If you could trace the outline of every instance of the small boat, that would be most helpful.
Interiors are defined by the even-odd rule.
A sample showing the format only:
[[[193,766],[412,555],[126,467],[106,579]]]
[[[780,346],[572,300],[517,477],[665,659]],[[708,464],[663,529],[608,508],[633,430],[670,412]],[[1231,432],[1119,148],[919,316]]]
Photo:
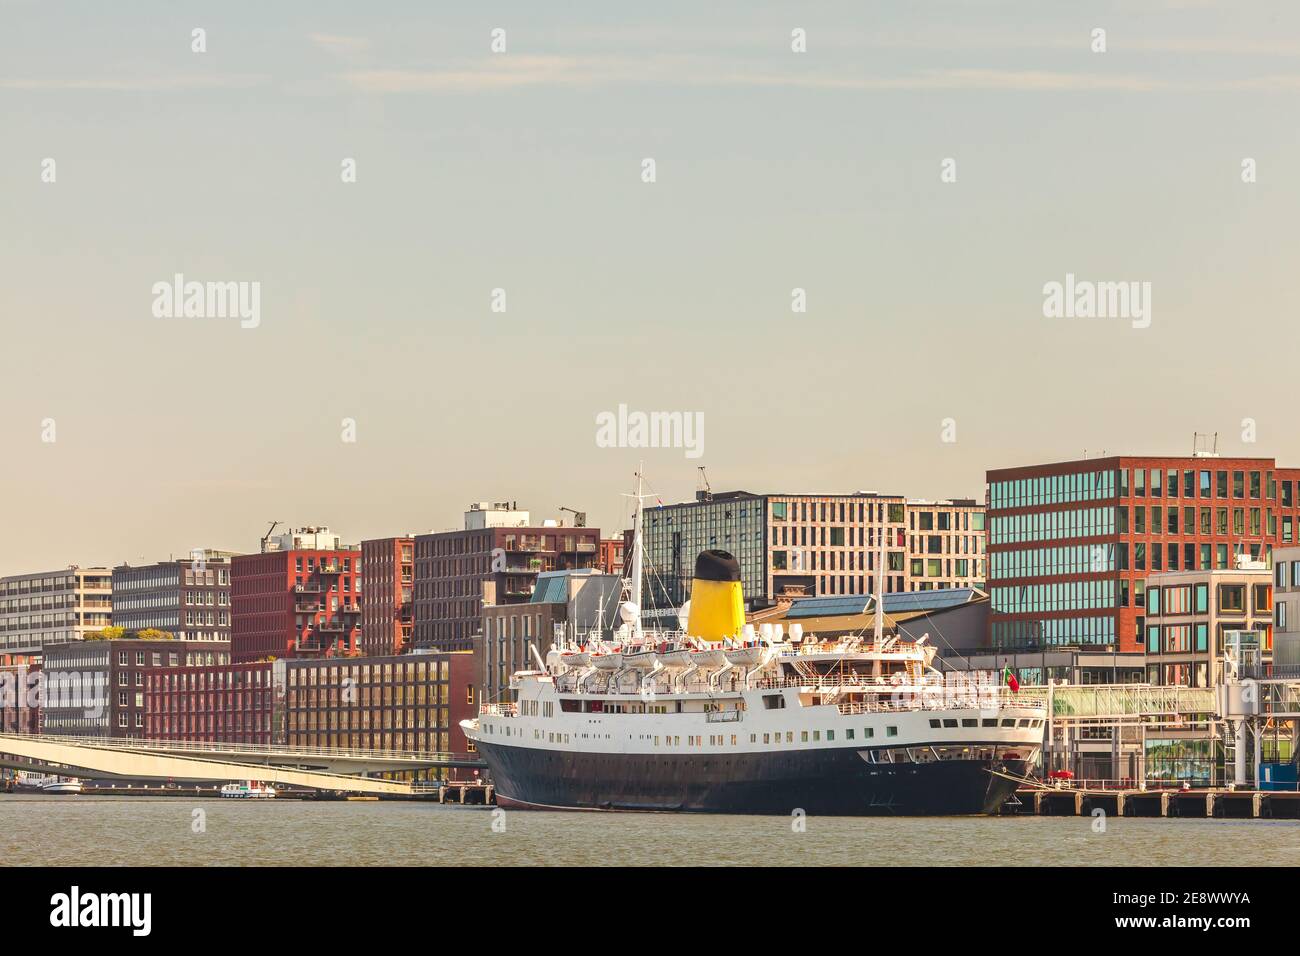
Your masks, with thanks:
[[[676,647],[665,651],[659,655],[659,659],[665,668],[676,667],[688,667],[692,662],[692,649],[684,647]]]
[[[615,670],[622,666],[623,662],[623,655],[621,651],[617,650],[612,651],[593,653],[590,659],[590,663],[600,670]]]
[[[81,782],[75,779],[66,779],[57,777],[43,784],[41,789],[43,793],[50,794],[81,794],[83,790]]]
[[[763,657],[764,649],[761,645],[755,643],[745,646],[724,649],[723,653],[727,662],[732,665],[750,667],[757,665]]]
[[[590,663],[591,658],[591,654],[584,650],[566,650],[561,652],[560,657],[562,664],[568,667],[580,667],[585,666]]]
[[[724,665],[727,661],[726,654],[724,648],[720,646],[692,650],[691,655],[692,662],[698,666],[707,667]]]
[[[221,788],[220,793],[223,798],[257,799],[274,798],[278,793],[271,785],[256,781],[238,781],[225,784]]]
[[[625,649],[622,656],[624,666],[643,668],[652,667],[659,656],[656,650],[652,645],[643,645],[632,649]]]

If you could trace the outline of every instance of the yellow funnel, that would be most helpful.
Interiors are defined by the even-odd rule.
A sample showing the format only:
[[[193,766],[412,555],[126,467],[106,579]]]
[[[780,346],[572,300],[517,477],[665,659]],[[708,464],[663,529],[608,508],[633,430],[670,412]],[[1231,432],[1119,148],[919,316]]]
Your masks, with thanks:
[[[739,562],[730,553],[720,550],[705,550],[696,559],[687,630],[688,635],[708,641],[720,641],[724,638],[734,638],[741,635],[745,621]]]

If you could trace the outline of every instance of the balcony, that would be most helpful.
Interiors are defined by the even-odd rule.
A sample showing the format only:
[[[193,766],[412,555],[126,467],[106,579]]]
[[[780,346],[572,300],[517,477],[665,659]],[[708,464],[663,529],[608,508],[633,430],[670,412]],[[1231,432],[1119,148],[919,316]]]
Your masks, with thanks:
[[[316,571],[321,574],[334,574],[347,573],[347,570],[340,563],[323,563],[317,567]]]
[[[360,614],[362,609],[359,605],[351,604],[345,604],[338,610],[345,614]]]
[[[340,621],[334,620],[321,622],[316,626],[316,630],[320,632],[331,633],[344,633],[353,629],[354,625]]]
[[[321,605],[318,600],[313,602],[295,602],[294,607],[296,613],[314,613],[321,610]]]
[[[323,593],[323,587],[318,584],[306,584],[304,585],[295,585],[294,590],[295,593]]]
[[[595,553],[598,547],[595,542],[580,541],[576,543],[575,553],[590,554]]]

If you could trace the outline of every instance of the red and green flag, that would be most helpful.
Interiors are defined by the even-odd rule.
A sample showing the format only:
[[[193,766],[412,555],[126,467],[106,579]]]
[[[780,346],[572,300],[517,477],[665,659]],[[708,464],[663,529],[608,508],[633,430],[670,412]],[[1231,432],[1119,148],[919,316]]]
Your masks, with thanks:
[[[1015,675],[1012,671],[1009,666],[1004,666],[1004,672],[1003,677],[1005,683],[1013,693],[1018,692],[1019,688],[1019,682]]]

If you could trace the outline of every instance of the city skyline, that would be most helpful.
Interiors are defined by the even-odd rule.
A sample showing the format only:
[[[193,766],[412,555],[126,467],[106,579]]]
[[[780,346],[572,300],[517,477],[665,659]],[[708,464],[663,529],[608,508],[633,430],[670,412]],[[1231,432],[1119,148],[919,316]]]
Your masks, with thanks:
[[[690,499],[701,464],[716,489],[890,492],[921,498],[984,497],[984,471],[1105,455],[1188,455],[1194,432],[1219,432],[1221,453],[1300,462],[1285,371],[1250,359],[1294,350],[1292,279],[1300,134],[1276,117],[1294,112],[1300,88],[1300,12],[1277,2],[1241,17],[1230,3],[1102,3],[1084,12],[942,2],[928,10],[674,5],[628,18],[587,3],[545,14],[516,3],[481,11],[394,4],[383,21],[341,4],[179,9],[151,2],[127,11],[3,2],[0,91],[11,147],[0,153],[5,348],[0,349],[1,573],[158,560],[202,545],[251,552],[270,521],[327,524],[351,541],[454,527],[471,501],[515,499],[541,519],[573,506],[611,534],[627,527],[625,499],[639,460],[664,502]],[[177,275],[203,282],[260,282],[259,322],[155,316],[153,287]],[[699,414],[706,425],[703,452],[599,446],[598,417],[621,407]],[[1149,322],[1045,317],[1044,286],[1067,280],[1150,283]],[[806,290],[806,312],[792,312],[792,290]],[[494,289],[507,291],[507,311],[492,312]],[[492,53],[493,29],[505,29],[505,52]],[[644,159],[656,159],[656,181],[642,180]],[[1243,160],[1257,162],[1257,180],[1243,182]]]

